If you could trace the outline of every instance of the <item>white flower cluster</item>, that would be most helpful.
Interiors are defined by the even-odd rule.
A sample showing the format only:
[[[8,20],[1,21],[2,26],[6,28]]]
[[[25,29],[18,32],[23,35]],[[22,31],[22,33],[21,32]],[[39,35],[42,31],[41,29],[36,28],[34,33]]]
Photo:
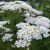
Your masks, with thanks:
[[[15,45],[19,48],[19,47],[25,47],[25,46],[28,47],[31,43],[30,42],[32,41],[32,39],[36,39],[36,40],[42,39],[42,34],[45,39],[46,37],[50,36],[50,34],[48,32],[50,32],[50,29],[49,28],[50,28],[50,20],[47,18],[42,16],[39,16],[39,15],[42,15],[43,13],[42,11],[37,11],[36,9],[33,8],[28,4],[22,1],[14,1],[14,2],[9,2],[8,4],[5,4],[4,6],[1,6],[4,10],[8,10],[9,9],[9,10],[16,10],[19,9],[20,10],[21,8],[25,9],[25,11],[24,11],[24,15],[26,17],[25,20],[27,23],[20,23],[15,26],[19,29],[18,32],[16,33],[17,35],[18,40],[16,40]],[[9,7],[9,4],[11,7]],[[7,6],[5,6],[5,5],[7,5]],[[31,26],[30,24],[32,24]],[[4,8],[4,7],[6,7]],[[35,25],[37,25],[35,26]],[[8,7],[7,6],[8,6]]]
[[[2,41],[5,42],[6,41],[10,41],[10,43],[13,39],[12,38],[13,34],[4,34],[3,38],[2,36]]]
[[[36,39],[37,40],[42,39],[42,34],[45,39],[46,37],[50,36],[50,34],[47,32],[50,32],[50,28],[49,30],[50,26],[50,20],[48,18],[41,16],[43,13],[42,11],[39,11],[33,8],[31,7],[33,6],[31,6],[25,2],[21,1],[15,1],[13,2],[4,2],[0,3],[1,6],[0,7],[3,11],[6,10],[19,10],[17,9],[21,10],[21,8],[25,9],[24,14],[25,18],[26,16],[25,21],[28,23],[20,23],[15,26],[19,29],[17,33],[16,32],[17,36],[18,39],[20,39],[16,41],[15,44],[18,48],[21,47],[29,46],[31,41],[33,40],[31,39]],[[40,16],[39,17],[39,15],[40,15]],[[31,24],[33,25],[30,25]],[[35,25],[36,25],[36,26],[35,27]]]
[[[22,47],[22,48],[26,46],[29,46],[30,44],[30,43],[24,40],[21,39],[17,41],[16,40],[15,44],[17,48]]]
[[[29,17],[25,18],[25,20],[28,24],[29,23],[37,25],[44,26],[48,28],[50,28],[50,22],[49,18],[47,18],[42,16],[38,16],[34,18],[33,17]]]
[[[42,11],[38,11],[35,9],[31,7],[33,6],[31,6],[25,2],[21,1],[16,1],[12,2],[0,2],[0,6],[1,4],[0,9],[4,10],[2,11],[7,10],[19,10],[17,9],[21,10],[21,8],[26,9],[24,10],[28,12],[27,13],[29,12],[29,14],[33,12],[34,15],[34,13],[38,15],[39,15],[43,13]]]
[[[10,23],[10,21],[0,21],[0,25],[4,25],[8,23],[9,25]]]
[[[19,23],[15,26],[18,28],[24,28],[30,25],[27,23],[20,22],[22,23]]]
[[[8,24],[6,23],[10,24],[10,21],[0,21],[0,28],[4,29],[6,31],[4,32],[8,32],[12,29],[4,27],[3,25]]]
[[[0,5],[2,5],[0,8],[4,9],[5,10],[13,10],[22,9],[20,8],[28,9],[33,8],[31,6],[22,1],[16,1],[12,2],[1,2]]]
[[[0,1],[0,6],[5,4],[5,2],[1,1],[3,2]]]
[[[31,39],[36,39],[37,40],[42,39],[42,34],[45,39],[46,37],[50,36],[50,34],[48,33],[50,30],[47,28],[43,26],[38,26],[30,25],[27,23],[20,23],[16,25],[19,29],[20,28],[22,29],[18,30],[17,35],[17,37],[19,40],[15,42],[15,44],[18,48],[21,47],[29,46],[31,41],[33,40]],[[27,45],[27,43],[28,43],[28,44]]]

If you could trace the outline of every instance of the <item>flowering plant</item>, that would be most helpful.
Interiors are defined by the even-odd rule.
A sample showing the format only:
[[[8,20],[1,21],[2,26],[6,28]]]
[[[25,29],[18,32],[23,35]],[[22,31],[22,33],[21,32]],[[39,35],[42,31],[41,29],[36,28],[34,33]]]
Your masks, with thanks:
[[[50,36],[49,32],[50,32],[50,29],[49,29],[50,28],[50,19],[47,18],[48,18],[41,15],[44,13],[42,11],[39,11],[33,8],[32,6],[31,6],[27,3],[22,1],[14,1],[14,2],[0,2],[0,4],[1,6],[0,6],[0,9],[2,9],[0,12],[1,14],[4,13],[5,11],[13,11],[14,13],[11,12],[10,13],[12,13],[12,17],[10,17],[11,19],[8,19],[8,21],[0,21],[0,28],[4,29],[4,33],[7,33],[7,34],[6,34],[1,38],[4,43],[5,41],[10,41],[11,42],[13,41],[13,38],[11,37],[16,36],[16,41],[14,42],[14,46],[11,47],[16,47],[19,48],[19,47],[25,48],[26,46],[27,50],[29,50],[29,46],[31,45],[31,42],[33,39],[37,40],[37,41],[41,39],[42,40],[43,38],[46,38]],[[11,28],[8,28],[3,26],[4,25],[8,23],[10,27],[11,26]],[[17,29],[19,29],[19,30],[17,30],[17,34],[16,31],[14,30],[14,27],[17,27]],[[20,17],[22,19],[22,21],[19,18],[17,18],[17,16]],[[17,16],[14,13],[16,13],[15,11],[17,11]],[[15,32],[16,34],[12,34],[12,32],[14,33]],[[8,34],[9,32],[11,32],[11,34]],[[24,20],[23,20],[23,17],[24,17]],[[10,16],[11,16],[9,13]],[[13,21],[16,20],[16,21]],[[20,20],[20,23],[19,20]],[[8,17],[6,16],[6,17]],[[7,18],[6,19],[7,20]],[[13,19],[15,19],[13,20]],[[12,25],[14,25],[12,26]],[[13,27],[13,29],[12,28]],[[15,16],[14,16],[15,15]],[[11,31],[12,31],[12,32]],[[14,31],[14,32],[13,31]],[[7,32],[8,32],[8,33]]]

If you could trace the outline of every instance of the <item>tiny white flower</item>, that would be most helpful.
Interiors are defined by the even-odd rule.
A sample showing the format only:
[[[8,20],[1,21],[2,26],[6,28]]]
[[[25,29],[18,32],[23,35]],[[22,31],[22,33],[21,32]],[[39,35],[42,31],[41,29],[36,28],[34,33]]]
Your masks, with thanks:
[[[12,41],[12,38],[10,38],[14,35],[12,34],[5,34],[2,38],[2,40],[3,42],[8,41]]]
[[[25,17],[30,17],[30,13],[26,12],[28,13],[24,14]]]

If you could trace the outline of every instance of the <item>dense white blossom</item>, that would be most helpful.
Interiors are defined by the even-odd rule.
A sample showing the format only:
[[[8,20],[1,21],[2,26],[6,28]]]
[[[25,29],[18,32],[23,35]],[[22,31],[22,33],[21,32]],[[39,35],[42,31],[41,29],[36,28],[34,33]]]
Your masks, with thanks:
[[[8,24],[6,23],[10,24],[10,21],[0,21],[0,28],[4,29],[6,33],[7,32],[11,31],[11,29],[9,28],[4,27],[3,25]]]
[[[0,21],[0,25],[5,25],[6,23],[10,24],[10,21]]]
[[[12,38],[13,34],[4,34],[4,37],[3,35],[2,40],[3,42],[8,41],[12,41],[13,39]]]
[[[30,17],[30,13],[28,12],[27,12],[23,15],[26,17]]]
[[[28,24],[29,23],[37,25],[44,26],[48,28],[50,28],[50,22],[49,18],[47,18],[42,16],[38,16],[34,18],[32,17],[25,18],[25,20]]]
[[[37,11],[36,9],[32,8],[33,7],[28,4],[26,2],[23,2],[23,1],[14,1],[14,2],[0,2],[0,4],[1,6],[0,7],[2,10],[18,10],[18,9],[20,10],[22,8],[25,9],[26,11],[28,11],[28,12],[33,12],[33,14],[35,13],[35,14],[40,15],[40,14],[43,14],[43,12],[42,11]],[[2,3],[2,4],[1,3]],[[3,5],[4,4],[4,5]]]
[[[28,46],[30,45],[30,43],[24,40],[21,39],[17,41],[16,40],[15,45],[18,47],[16,48]]]
[[[0,5],[4,5],[5,3],[3,0],[1,3],[0,1]]]
[[[34,24],[35,18],[31,17],[27,17],[26,19],[25,17],[25,21],[28,23]]]
[[[22,22],[15,25],[17,26],[15,27],[20,28],[25,28],[26,26],[30,26],[28,25],[30,24]]]
[[[43,26],[38,26],[30,25],[26,25],[26,23],[23,24],[23,25],[21,23],[17,24],[18,26],[17,27],[22,29],[19,29],[17,33],[16,32],[17,36],[18,39],[20,39],[16,41],[15,44],[17,47],[24,47],[28,45],[25,43],[24,44],[25,41],[30,44],[30,42],[33,40],[31,39],[36,39],[37,40],[42,39],[42,34],[45,39],[46,37],[50,36],[50,34],[47,32],[50,32],[50,30],[47,28]],[[24,24],[25,24],[25,25],[24,26]],[[22,26],[23,26],[23,27],[22,28]],[[23,41],[24,41],[24,42],[23,43]]]

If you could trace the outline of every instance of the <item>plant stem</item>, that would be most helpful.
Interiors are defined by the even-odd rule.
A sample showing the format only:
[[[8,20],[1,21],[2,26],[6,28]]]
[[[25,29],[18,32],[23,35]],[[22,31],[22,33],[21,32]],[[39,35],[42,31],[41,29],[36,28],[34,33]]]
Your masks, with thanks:
[[[29,50],[29,45],[27,48],[26,46],[26,50]]]

